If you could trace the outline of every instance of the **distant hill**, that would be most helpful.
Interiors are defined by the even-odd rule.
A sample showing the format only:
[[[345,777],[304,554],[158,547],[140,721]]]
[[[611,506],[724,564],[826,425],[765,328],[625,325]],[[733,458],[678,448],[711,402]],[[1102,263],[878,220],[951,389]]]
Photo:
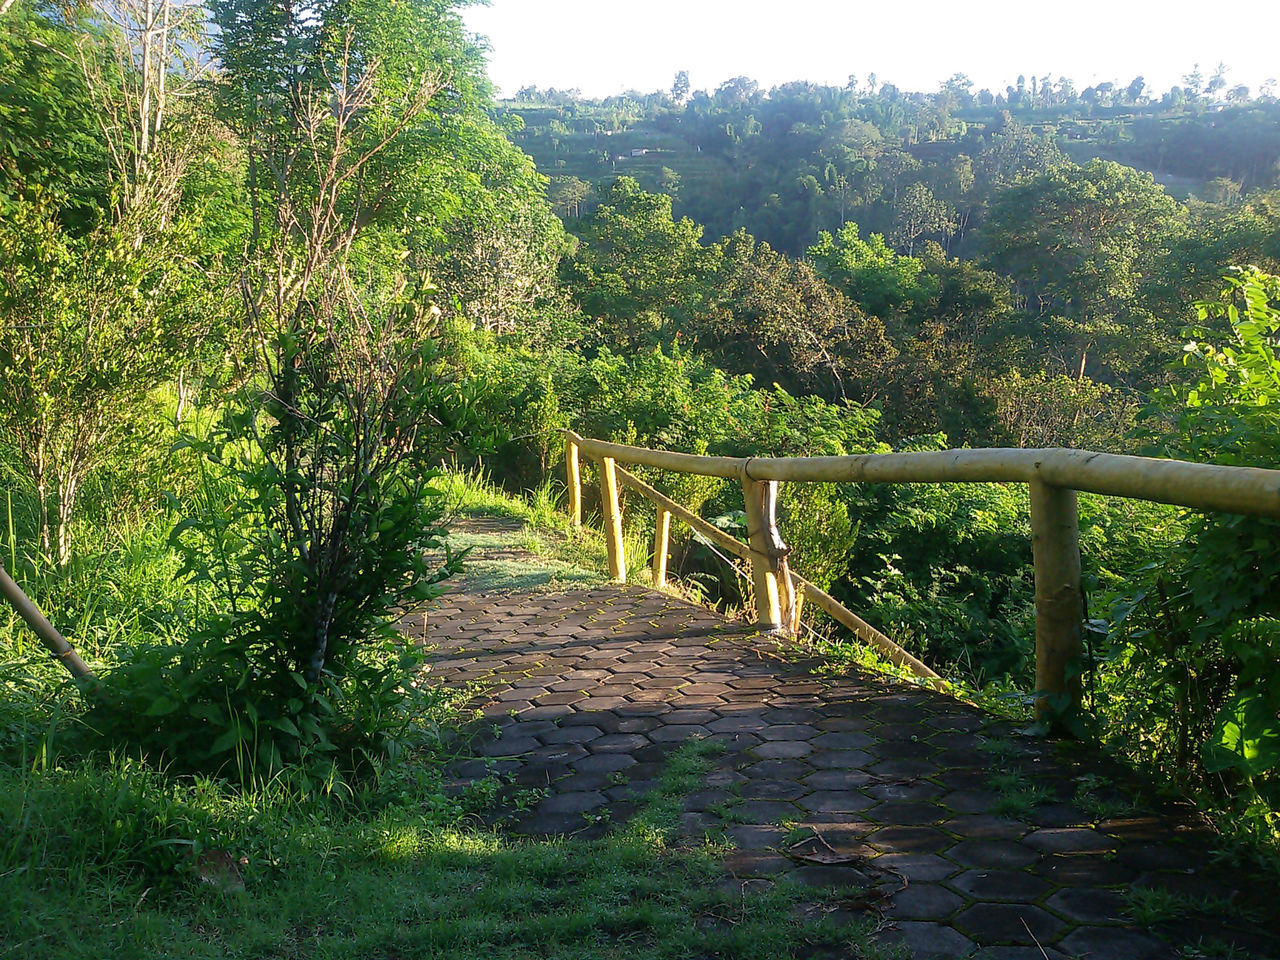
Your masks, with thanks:
[[[1176,88],[1159,99],[1131,98],[1137,82],[1124,89],[1105,84],[1076,94],[1069,84],[1041,82],[994,96],[986,91],[971,94],[960,79],[935,94],[907,94],[886,85],[875,90],[790,83],[766,92],[741,78],[679,102],[662,93],[587,100],[555,91],[524,90],[497,111],[512,138],[552,181],[551,201],[569,221],[592,209],[593,186],[625,174],[648,190],[672,195],[678,212],[706,225],[710,239],[743,228],[787,253],[801,254],[822,230],[836,230],[849,218],[906,250],[922,239],[934,239],[959,254],[997,188],[1062,160],[1108,159],[1148,172],[1176,198],[1221,202],[1276,185],[1280,174],[1280,102],[1273,97],[1217,101]]]

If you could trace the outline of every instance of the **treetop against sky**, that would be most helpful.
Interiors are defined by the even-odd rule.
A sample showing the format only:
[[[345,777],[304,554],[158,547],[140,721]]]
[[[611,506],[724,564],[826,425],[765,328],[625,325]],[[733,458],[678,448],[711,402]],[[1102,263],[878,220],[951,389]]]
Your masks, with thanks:
[[[933,90],[957,71],[998,93],[1022,74],[1073,78],[1078,88],[1110,80],[1125,84],[1139,75],[1160,92],[1180,83],[1197,62],[1206,82],[1219,62],[1227,63],[1229,83],[1257,88],[1280,73],[1273,41],[1280,27],[1280,5],[1273,0],[1241,0],[1225,8],[1173,4],[1154,0],[1074,0],[1070,4],[1001,0],[917,0],[912,4],[872,3],[855,0],[645,0],[639,3],[602,3],[598,0],[493,0],[465,11],[466,23],[491,42],[490,73],[505,97],[528,85],[581,90],[584,95],[602,97],[633,89],[645,92],[670,88],[675,72],[687,69],[694,89],[711,88],[734,76],[750,76],[766,88],[792,79],[842,85],[854,74],[863,82],[870,73],[905,90]]]

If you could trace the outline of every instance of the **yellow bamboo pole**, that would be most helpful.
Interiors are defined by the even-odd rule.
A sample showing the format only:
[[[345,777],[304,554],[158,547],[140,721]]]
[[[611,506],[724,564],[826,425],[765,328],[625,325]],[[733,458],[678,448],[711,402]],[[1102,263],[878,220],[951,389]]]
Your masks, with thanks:
[[[777,569],[777,558],[773,554],[774,543],[771,534],[774,527],[772,512],[769,508],[772,504],[767,483],[744,477],[742,481],[751,557],[752,577],[758,629],[769,632],[780,630],[783,624]]]
[[[1030,484],[1036,615],[1035,619],[1037,715],[1049,721],[1055,711],[1049,698],[1067,695],[1073,705],[1079,705],[1081,698],[1081,679],[1079,670],[1069,677],[1071,663],[1078,665],[1083,654],[1083,594],[1081,586],[1081,561],[1078,538],[1077,492],[1037,481]]]
[[[792,633],[798,632],[803,603],[808,599],[856,634],[860,639],[880,649],[891,662],[908,668],[917,675],[930,680],[940,689],[946,686],[941,677],[874,627],[867,623],[824,591],[795,572],[788,571],[795,597],[794,611],[790,623]],[[616,472],[621,481],[671,514],[678,517],[707,539],[741,559],[752,560],[752,548],[719,529],[664,495],[622,467],[616,467]]]
[[[802,626],[802,617],[806,595],[806,591],[801,584],[800,577],[792,574],[792,590],[794,598],[791,620],[789,626],[789,632],[794,636],[798,636]]]
[[[49,652],[51,656],[65,667],[78,682],[93,682],[97,679],[90,667],[85,663],[72,646],[25,594],[0,563],[0,596],[9,602]]]
[[[605,535],[610,577],[618,583],[626,583],[626,565],[620,500],[615,460],[605,456],[600,462],[600,475],[602,502],[605,512]]]
[[[570,436],[566,441],[566,466],[568,497],[568,511],[572,525],[576,528],[580,528],[582,524],[581,476],[580,471],[579,446]]]
[[[663,509],[682,520],[694,530],[704,537],[740,559],[750,560],[751,548],[663,494],[633,474],[621,467],[615,467],[617,475],[623,484],[633,489]]]
[[[905,667],[918,676],[927,680],[938,689],[945,689],[946,683],[939,675],[874,627],[867,623],[823,590],[797,574],[792,575],[802,589],[804,596],[837,621],[849,629],[862,640],[877,648],[894,664]]]
[[[780,458],[740,458],[697,456],[608,443],[572,435],[585,453],[677,472],[738,479],[748,472],[753,479],[775,481],[922,483],[967,482],[1044,482],[1048,485],[1101,494],[1173,504],[1190,508],[1280,518],[1280,470],[1216,465],[1064,449],[980,449],[838,457]]]
[[[662,507],[658,507],[655,528],[653,564],[653,578],[654,586],[660,589],[666,585],[667,577],[667,566],[669,546],[669,536],[671,513]]]

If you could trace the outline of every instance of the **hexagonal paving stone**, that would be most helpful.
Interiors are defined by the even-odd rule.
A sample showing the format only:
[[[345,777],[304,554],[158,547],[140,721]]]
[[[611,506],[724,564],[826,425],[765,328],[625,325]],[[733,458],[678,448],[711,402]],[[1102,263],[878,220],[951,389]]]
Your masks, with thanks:
[[[605,804],[607,800],[603,793],[596,791],[577,791],[554,794],[543,801],[539,806],[539,812],[544,814],[581,813],[592,810]]]
[[[935,884],[911,884],[906,889],[894,894],[887,910],[887,915],[897,918],[909,920],[940,920],[949,917],[964,905],[964,899],[946,888]]]
[[[631,755],[616,753],[603,753],[589,755],[575,761],[573,765],[574,770],[581,773],[609,773],[626,769],[636,764],[635,758]]]
[[[1110,859],[1103,855],[1083,855],[1079,856],[1049,855],[1031,868],[1032,872],[1053,883],[1065,886],[1108,886],[1132,882],[1139,874],[1135,869]]]
[[[802,741],[812,739],[818,735],[818,731],[813,727],[806,724],[766,724],[759,732],[760,737],[767,741]]]
[[[766,759],[783,759],[804,757],[814,751],[809,741],[783,740],[763,742],[751,751],[757,756]]]
[[[742,772],[749,777],[763,779],[801,779],[813,772],[813,767],[807,762],[807,758],[783,758],[779,759],[767,759],[748,764],[742,767]]]
[[[1091,829],[1083,828],[1042,828],[1027,835],[1021,841],[1034,849],[1049,853],[1073,854],[1088,853],[1102,853],[1116,848],[1115,841]]]
[[[808,788],[816,790],[840,790],[849,791],[874,785],[878,782],[873,776],[859,769],[837,769],[833,770],[820,770],[804,777],[803,782]]]
[[[900,874],[912,883],[931,883],[945,880],[960,869],[955,863],[938,854],[908,853],[885,853],[875,859],[874,863],[877,867],[893,873]]]
[[[542,747],[541,742],[533,737],[516,737],[514,738],[502,738],[484,745],[479,751],[483,756],[492,757],[512,757],[527,754]]]
[[[770,708],[763,712],[764,719],[770,724],[780,725],[785,724],[814,724],[821,716],[816,710],[788,708]]]
[[[1018,945],[1031,945],[1053,941],[1065,926],[1061,920],[1035,905],[1005,903],[978,903],[967,908],[954,917],[953,924],[981,946],[1005,944]]]
[[[954,839],[938,830],[930,827],[893,826],[877,830],[867,838],[868,842],[887,853],[941,853],[954,845]]]
[[[553,744],[540,747],[523,755],[529,763],[546,765],[567,764],[588,756],[587,751],[581,746],[577,744]]]
[[[1110,927],[1082,926],[1068,934],[1057,946],[1071,956],[1087,958],[1091,960],[1147,960],[1151,958],[1168,956],[1168,948],[1163,942],[1152,936],[1137,931]]]
[[[936,773],[938,769],[937,764],[931,760],[905,758],[883,760],[869,767],[870,772],[880,777],[888,779],[899,778],[926,778]]]
[[[741,796],[750,799],[763,799],[794,800],[808,792],[809,788],[794,780],[786,779],[749,779],[741,786]]]
[[[565,727],[552,729],[538,734],[538,738],[546,745],[557,744],[586,744],[603,736],[603,732],[598,727],[591,725],[581,726],[574,725]]]
[[[1027,866],[1039,860],[1037,852],[1012,841],[963,840],[949,850],[950,857],[963,866],[1008,869],[1016,869]]]
[[[773,824],[745,824],[731,827],[725,831],[726,835],[742,849],[762,848],[773,848],[779,845],[787,836],[789,832]]]
[[[800,807],[813,813],[849,813],[861,811],[872,805],[872,800],[855,791],[814,791],[800,798],[797,802]]]
[[[1024,870],[992,870],[976,869],[957,874],[947,881],[947,886],[973,900],[998,900],[1028,904],[1038,900],[1053,888],[1044,879]]]
[[[649,739],[655,742],[680,742],[695,737],[706,737],[710,735],[710,731],[705,726],[689,724],[663,724],[648,734]]]
[[[672,706],[665,702],[648,702],[642,703],[624,702],[613,708],[620,717],[657,717],[671,712]]]
[[[1068,920],[1083,924],[1124,924],[1128,904],[1124,897],[1115,891],[1092,888],[1065,888],[1044,902],[1047,907]]]
[[[953,960],[971,955],[975,948],[975,943],[951,927],[934,922],[898,921],[883,932],[876,935],[877,941],[902,947],[913,960]]]
[[[1016,840],[1026,835],[1031,827],[1020,821],[993,815],[966,815],[946,820],[940,825],[942,829],[965,839],[994,840]]]
[[[792,863],[788,858],[766,849],[736,850],[727,856],[723,863],[724,869],[736,877],[751,877],[772,876],[791,869]]]
[[[767,725],[766,721],[759,715],[747,714],[737,714],[723,717],[707,724],[709,730],[716,733],[751,732],[753,733],[763,730]]]
[[[747,800],[733,807],[734,816],[750,823],[772,823],[796,819],[799,813],[796,805],[785,801],[775,800]]]
[[[851,769],[857,769],[861,770],[874,761],[870,755],[861,750],[819,750],[812,753],[809,759],[811,764],[816,768],[844,770]]]
[[[980,869],[970,869],[950,878],[947,884],[965,896],[977,900],[1020,902],[1036,902],[1052,887],[1044,879],[1022,870]]]
[[[647,737],[636,733],[616,733],[602,736],[586,745],[589,753],[629,753],[642,747],[650,742]]]
[[[851,731],[845,732],[827,732],[814,737],[813,742],[814,746],[826,751],[857,750],[864,748],[876,742],[875,738],[863,733]]]
[[[930,825],[942,820],[950,815],[950,811],[935,804],[921,801],[901,801],[893,800],[879,803],[865,811],[864,815],[866,819],[883,823],[910,826]]]

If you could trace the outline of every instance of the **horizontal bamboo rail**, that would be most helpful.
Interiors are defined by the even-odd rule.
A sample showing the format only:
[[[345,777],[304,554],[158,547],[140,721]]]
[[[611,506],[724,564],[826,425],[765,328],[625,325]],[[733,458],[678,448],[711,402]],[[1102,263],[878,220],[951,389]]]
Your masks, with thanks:
[[[1227,466],[1065,449],[994,448],[837,457],[739,458],[687,455],[584,438],[569,430],[567,434],[584,454],[684,473],[735,479],[813,482],[939,483],[970,482],[1039,482],[1067,489],[1170,504],[1195,509],[1280,518],[1280,471],[1260,468]]]
[[[566,429],[571,505],[577,517],[581,501],[576,485],[579,452],[602,463],[602,478],[615,472],[621,481],[735,556],[751,561],[759,625],[763,628],[798,627],[800,610],[806,598],[896,663],[938,686],[944,683],[936,673],[818,587],[787,569],[786,550],[777,533],[774,514],[778,482],[958,483],[965,482],[1027,483],[1030,489],[1032,544],[1035,577],[1037,710],[1043,715],[1061,708],[1050,700],[1080,703],[1080,683],[1070,666],[1083,655],[1083,596],[1078,535],[1077,491],[1152,501],[1201,510],[1280,518],[1280,470],[1216,465],[1065,449],[985,449],[834,457],[738,458],[675,453],[595,440]],[[749,544],[743,544],[616,465],[616,461],[689,474],[740,480],[747,508]],[[616,488],[611,498],[605,490],[605,508],[610,542],[620,540],[621,518]],[[663,530],[661,568],[665,579],[667,541]]]

